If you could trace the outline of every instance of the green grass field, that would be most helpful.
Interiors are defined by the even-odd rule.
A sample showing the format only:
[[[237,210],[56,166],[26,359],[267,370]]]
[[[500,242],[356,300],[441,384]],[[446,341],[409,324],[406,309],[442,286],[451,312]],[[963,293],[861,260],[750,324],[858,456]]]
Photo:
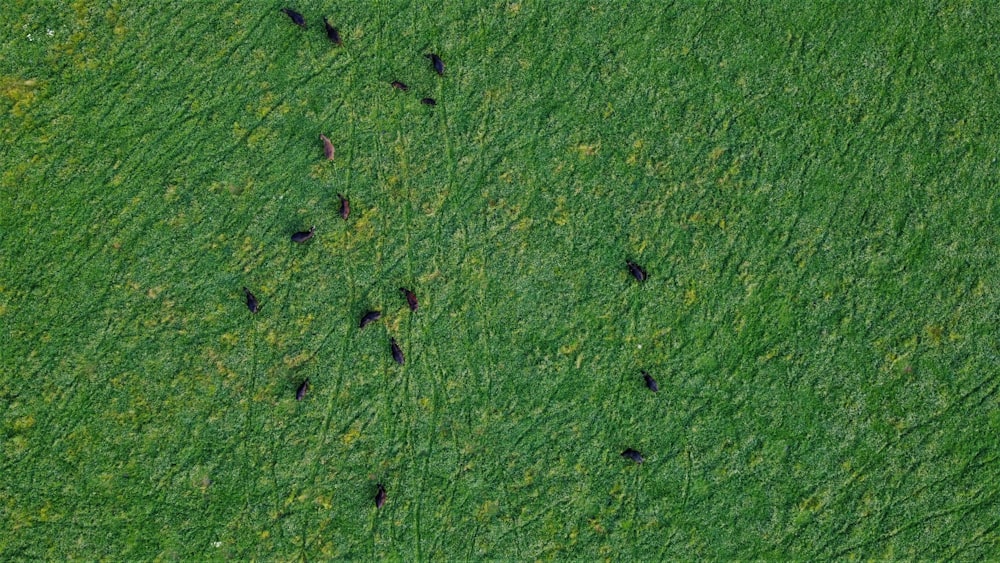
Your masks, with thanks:
[[[420,2],[295,3],[310,27],[300,30],[270,2],[8,1],[0,9],[0,517],[0,559],[224,559],[390,559],[1000,558],[1000,174],[1000,9],[978,1],[814,2],[583,3],[572,0],[451,3],[439,10]],[[322,15],[339,27],[345,46],[333,47],[323,33]],[[642,285],[628,276],[626,258],[642,264],[651,278]],[[397,367],[388,351],[390,335],[401,342],[408,363]],[[381,321],[358,331],[357,319],[369,308],[384,311]],[[290,233],[316,224],[315,240],[295,246]],[[414,288],[422,306],[411,314],[398,287]],[[422,54],[434,51],[448,66],[440,79]],[[335,161],[323,160],[320,132],[336,144]],[[244,284],[263,306],[252,316],[243,302]],[[338,192],[352,199],[350,221],[340,219]],[[629,446],[647,457],[640,466],[618,455]],[[658,395],[644,388],[641,369],[659,379]],[[382,482],[389,498],[380,511],[371,499]],[[301,403],[293,395],[305,377],[313,386]]]

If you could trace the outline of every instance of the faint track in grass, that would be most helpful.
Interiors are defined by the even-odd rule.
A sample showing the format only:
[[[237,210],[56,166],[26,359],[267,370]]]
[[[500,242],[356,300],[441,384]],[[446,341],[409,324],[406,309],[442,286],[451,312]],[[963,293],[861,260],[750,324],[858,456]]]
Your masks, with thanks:
[[[991,544],[994,548],[996,544],[997,529],[1000,528],[1000,519],[997,519],[980,531],[972,538],[965,542],[955,546],[945,557],[946,560],[955,560],[962,553],[976,547],[983,547],[982,551],[989,555],[990,551],[986,547]],[[954,541],[954,538],[945,538],[949,540]]]
[[[908,450],[919,452],[925,451],[927,442],[935,439],[935,434],[929,430],[914,435],[919,430],[930,427],[956,407],[960,408],[966,406],[967,400],[986,386],[987,382],[983,382],[965,394],[941,413],[932,417],[901,432],[898,437],[881,445],[869,461],[853,471],[842,483],[827,489],[833,491],[829,500],[824,503],[824,510],[838,510],[842,508],[845,499],[855,490],[851,487],[863,477],[870,477],[871,469],[880,465],[879,461],[887,450],[897,450],[904,446],[911,436],[917,441]],[[965,507],[977,508],[983,504],[978,502],[933,511],[925,518],[918,522],[912,522],[903,527],[845,546],[829,555],[833,557],[842,557],[853,550],[889,539],[924,522],[954,513]],[[927,488],[952,481],[957,474],[953,472],[931,483],[921,483],[916,490],[881,509],[877,529],[884,529],[885,522],[893,508],[914,497]],[[812,524],[812,518],[796,527],[779,540],[779,544],[788,548],[796,541],[801,533]],[[935,461],[926,457],[915,458],[905,473],[911,475],[921,465]],[[834,543],[839,540],[840,536],[832,536],[815,551],[818,553],[832,548]],[[1000,388],[1000,380],[983,394],[983,402]],[[912,486],[910,482],[901,480],[893,488],[892,497],[904,486]],[[850,528],[862,523],[862,520],[853,520],[841,528],[840,532],[845,533]],[[806,498],[816,496],[822,485],[815,485]],[[971,462],[958,473],[968,472]],[[995,457],[987,461],[996,461]]]
[[[321,430],[317,436],[315,444],[311,449],[318,452],[323,450],[327,442],[330,427],[334,412],[334,406],[338,398],[337,390],[341,388],[344,377],[343,373],[346,366],[352,365],[350,358],[354,348],[354,341],[350,336],[351,326],[345,324],[345,329],[344,343],[341,356],[340,368],[337,372],[336,382],[330,386],[331,391],[326,407]],[[348,284],[351,289],[350,301],[356,301],[357,290],[354,281],[354,273],[349,264],[345,269],[345,275],[348,279]],[[314,464],[307,482],[311,488],[316,488],[316,477],[319,471],[319,464]],[[313,523],[307,520],[302,531],[303,538],[308,537],[310,530],[314,529]],[[304,549],[308,547],[310,541],[304,540]],[[334,329],[330,330],[323,342],[325,342]]]
[[[436,343],[432,342],[424,347],[429,352],[424,360],[429,367],[428,371],[435,374],[431,384],[432,395],[430,403],[432,407],[432,414],[429,422],[426,426],[429,434],[426,438],[427,443],[422,466],[420,470],[420,482],[414,514],[415,535],[417,560],[423,560],[423,532],[421,528],[423,507],[426,487],[428,486],[430,461],[433,457],[436,444],[437,427],[441,411],[446,408],[441,399],[440,388],[446,375],[434,368],[441,365],[441,357]],[[416,453],[415,441],[411,433],[412,429],[412,422],[407,435],[407,442]]]
[[[450,491],[442,505],[449,507],[453,505],[458,485],[462,479],[465,465],[468,457],[461,454],[460,440],[456,438],[455,425],[452,425],[452,440],[456,449],[456,463],[455,470],[450,479]],[[468,353],[464,353],[462,357],[467,373],[470,377],[478,377],[477,371],[470,360]],[[430,551],[432,555],[439,552],[440,547],[445,541],[445,533],[439,532],[432,543]],[[441,358],[436,345],[434,349],[435,365],[441,365]],[[485,297],[485,288],[480,295],[480,304],[482,312],[488,310],[482,304]],[[472,349],[467,338],[465,349],[467,351]],[[471,431],[471,421],[467,419],[467,426]],[[480,340],[484,332],[480,331]],[[435,424],[434,432],[438,431]],[[495,366],[494,362],[488,365]],[[442,383],[447,387],[447,382]],[[465,336],[468,337],[468,331]]]
[[[259,466],[257,456],[251,456],[249,444],[255,443],[250,438],[258,434],[258,429],[254,428],[254,417],[256,398],[256,391],[258,376],[257,342],[260,336],[260,326],[252,317],[251,322],[253,327],[250,344],[251,369],[249,390],[247,394],[247,407],[244,416],[242,434],[243,440],[242,445],[244,452],[244,465],[239,473],[241,480],[245,483],[252,483],[244,497],[244,502],[240,510],[243,517],[248,517],[252,514],[251,501],[258,498],[258,479],[246,472]]]
[[[990,507],[996,506],[992,503],[1000,494],[995,491],[984,499],[982,498],[969,502],[943,509],[932,511],[923,515],[901,526],[896,527],[873,538],[868,539],[845,546],[833,553],[833,557],[843,557],[854,550],[891,539],[902,533],[925,525],[931,521],[958,513],[967,516],[983,506]]]

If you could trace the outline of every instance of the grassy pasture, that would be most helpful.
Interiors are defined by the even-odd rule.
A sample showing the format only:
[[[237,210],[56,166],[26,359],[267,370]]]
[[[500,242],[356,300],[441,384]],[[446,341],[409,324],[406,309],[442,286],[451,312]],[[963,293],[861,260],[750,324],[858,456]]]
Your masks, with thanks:
[[[454,2],[434,10],[421,1],[294,4],[311,26],[301,31],[271,3],[7,1],[0,6],[0,484],[1,558],[517,558],[996,558],[1000,553],[1000,381],[997,157],[1000,145],[1000,10],[984,2],[700,2],[696,3]],[[340,27],[344,48],[333,48],[322,31],[323,14]],[[640,285],[627,275],[626,257],[643,264],[651,279]],[[263,308],[253,317],[243,305],[242,285],[254,290]],[[422,307],[412,314],[397,291],[401,285],[416,290]],[[397,367],[388,352],[390,335],[401,342],[408,363]],[[423,54],[433,50],[447,65],[445,78],[435,76]],[[299,247],[287,236],[316,224],[316,239]],[[361,332],[356,321],[370,307],[385,315]],[[336,160],[323,161],[319,132],[337,145]],[[658,395],[642,387],[642,368],[660,380]],[[352,217],[341,220],[337,193],[351,197]],[[642,466],[618,456],[628,446],[645,454]],[[377,512],[371,499],[381,481],[389,501]],[[302,403],[293,394],[306,376],[313,387]]]

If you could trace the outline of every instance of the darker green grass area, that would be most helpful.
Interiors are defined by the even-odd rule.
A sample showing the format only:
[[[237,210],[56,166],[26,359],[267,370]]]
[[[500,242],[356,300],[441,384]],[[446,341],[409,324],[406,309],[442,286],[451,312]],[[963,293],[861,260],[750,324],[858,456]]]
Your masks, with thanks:
[[[0,423],[1,427],[0,554],[5,558],[342,558],[346,559],[995,558],[1000,552],[997,227],[1000,222],[997,9],[978,3],[687,5],[531,2],[360,5],[298,4],[311,28],[301,31],[272,5],[40,3],[19,1],[0,7],[0,135]],[[322,31],[323,14],[339,27],[345,47],[333,48]],[[642,264],[651,278],[640,285],[627,274],[626,258]],[[424,53],[437,52],[447,65],[444,79],[432,73]],[[257,294],[263,308],[252,316],[243,303],[243,285]],[[315,224],[317,235],[306,245],[292,244],[288,236]],[[399,340],[408,361],[397,367],[389,353],[389,337]],[[360,331],[357,320],[370,308],[384,312],[381,320]],[[398,290],[416,290],[421,310],[411,314]],[[335,161],[323,160],[320,132],[336,145]],[[352,216],[340,219],[338,192],[351,198]],[[659,379],[658,395],[643,387],[643,368]],[[628,446],[644,453],[641,466],[619,457]],[[389,501],[375,511],[376,484],[384,482]],[[302,403],[293,394],[306,377],[313,385]]]

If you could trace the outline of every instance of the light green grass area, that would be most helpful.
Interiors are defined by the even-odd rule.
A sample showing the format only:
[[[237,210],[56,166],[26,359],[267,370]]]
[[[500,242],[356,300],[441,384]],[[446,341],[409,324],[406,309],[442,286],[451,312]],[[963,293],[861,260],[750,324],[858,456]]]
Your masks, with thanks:
[[[640,2],[536,2],[299,2],[310,29],[300,30],[268,2],[120,2],[7,0],[0,13],[0,558],[552,559],[775,558],[1000,558],[1000,175],[1000,10],[987,2]],[[332,47],[322,31],[323,15],[340,28],[344,47]],[[358,331],[358,317],[371,307],[385,313],[379,322]],[[399,339],[408,363],[397,367],[389,353],[389,336]],[[316,224],[315,240],[294,246],[289,234]],[[650,272],[644,285],[628,277],[627,257]],[[415,289],[422,308],[411,314],[398,287]],[[422,55],[433,50],[448,65],[441,79]],[[256,317],[243,304],[244,284],[263,305]],[[320,132],[336,144],[336,160],[323,160]],[[340,219],[337,192],[351,197],[351,220]],[[644,453],[641,466],[619,457],[626,446]],[[644,389],[641,369],[659,379],[659,394]],[[371,499],[382,482],[389,499],[380,511]],[[302,403],[293,394],[307,376],[313,387]]]

